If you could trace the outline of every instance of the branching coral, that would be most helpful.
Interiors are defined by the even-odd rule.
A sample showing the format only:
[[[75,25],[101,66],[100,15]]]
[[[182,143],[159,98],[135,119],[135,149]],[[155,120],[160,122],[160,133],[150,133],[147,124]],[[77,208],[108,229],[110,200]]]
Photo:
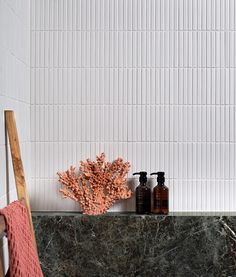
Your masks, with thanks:
[[[105,213],[117,200],[130,198],[132,193],[127,185],[126,178],[128,172],[130,168],[129,162],[124,162],[122,158],[118,158],[112,162],[106,162],[104,152],[101,155],[97,156],[94,162],[89,159],[80,162],[80,171],[78,175],[76,172],[76,168],[72,166],[65,172],[58,173],[59,181],[62,185],[60,191],[64,197],[69,198],[75,201],[79,202],[84,214],[96,215]]]

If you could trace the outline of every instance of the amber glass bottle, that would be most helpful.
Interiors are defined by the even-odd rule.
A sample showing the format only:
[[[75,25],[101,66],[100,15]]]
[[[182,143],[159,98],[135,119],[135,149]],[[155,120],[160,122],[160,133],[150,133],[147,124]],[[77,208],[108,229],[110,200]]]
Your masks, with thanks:
[[[139,185],[136,189],[136,213],[141,214],[147,214],[151,213],[151,191],[150,187],[147,186],[147,172],[140,172],[132,174],[135,175],[140,175],[139,180],[140,184]]]
[[[157,178],[157,184],[154,188],[153,193],[153,213],[158,214],[162,214],[167,215],[169,212],[169,190],[165,185],[165,176],[164,178],[165,173],[163,172],[156,172],[158,173],[153,173],[150,175],[158,175]]]

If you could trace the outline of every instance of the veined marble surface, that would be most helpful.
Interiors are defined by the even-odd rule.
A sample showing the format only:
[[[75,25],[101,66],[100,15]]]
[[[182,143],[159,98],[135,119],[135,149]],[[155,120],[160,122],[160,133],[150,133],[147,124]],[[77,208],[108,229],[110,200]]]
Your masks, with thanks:
[[[209,216],[209,213],[191,215],[175,213],[168,216],[144,215],[137,215],[133,213],[110,213],[100,216],[87,216],[77,213],[34,213],[33,217],[39,254],[45,276],[79,276],[83,277],[98,276],[110,277],[123,276],[158,277],[177,276],[204,276],[208,277],[225,276],[236,276],[236,217],[228,215]]]

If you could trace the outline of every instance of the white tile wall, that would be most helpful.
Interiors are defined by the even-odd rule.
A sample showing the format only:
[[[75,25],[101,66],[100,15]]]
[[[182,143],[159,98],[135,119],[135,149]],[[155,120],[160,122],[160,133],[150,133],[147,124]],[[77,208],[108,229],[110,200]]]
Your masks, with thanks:
[[[139,170],[155,171],[165,170],[170,191],[170,211],[236,211],[235,195],[236,167],[235,89],[236,65],[236,4],[234,0],[43,0],[33,0],[31,7],[31,111],[32,171],[31,193],[33,208],[37,210],[73,210],[78,208],[71,200],[61,200],[56,179],[56,172],[67,169],[71,164],[79,164],[80,160],[89,157],[93,158],[103,150],[111,160],[121,155],[132,163],[132,172]],[[115,206],[113,210],[134,209],[134,199]]]
[[[15,113],[20,140],[22,154],[27,180],[30,181],[30,119],[30,34],[30,0],[0,0],[0,158],[0,208],[2,208],[12,201],[16,199],[16,195],[13,171],[10,156],[9,157],[9,186],[7,185],[6,168],[6,155],[4,121],[4,110],[10,109],[15,111]],[[3,244],[4,250],[4,260],[6,267],[8,262],[7,245],[5,240]]]

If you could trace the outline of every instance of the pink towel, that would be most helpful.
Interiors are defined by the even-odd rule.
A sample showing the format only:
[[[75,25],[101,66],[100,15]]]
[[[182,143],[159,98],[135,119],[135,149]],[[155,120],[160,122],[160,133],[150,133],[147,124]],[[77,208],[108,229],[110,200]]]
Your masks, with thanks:
[[[28,218],[27,211],[24,205],[19,201],[15,201],[0,211],[0,212],[5,218],[7,228],[7,232],[9,255],[9,271],[7,276],[14,277],[42,277],[43,275],[40,265],[37,253],[35,248],[33,239]]]

